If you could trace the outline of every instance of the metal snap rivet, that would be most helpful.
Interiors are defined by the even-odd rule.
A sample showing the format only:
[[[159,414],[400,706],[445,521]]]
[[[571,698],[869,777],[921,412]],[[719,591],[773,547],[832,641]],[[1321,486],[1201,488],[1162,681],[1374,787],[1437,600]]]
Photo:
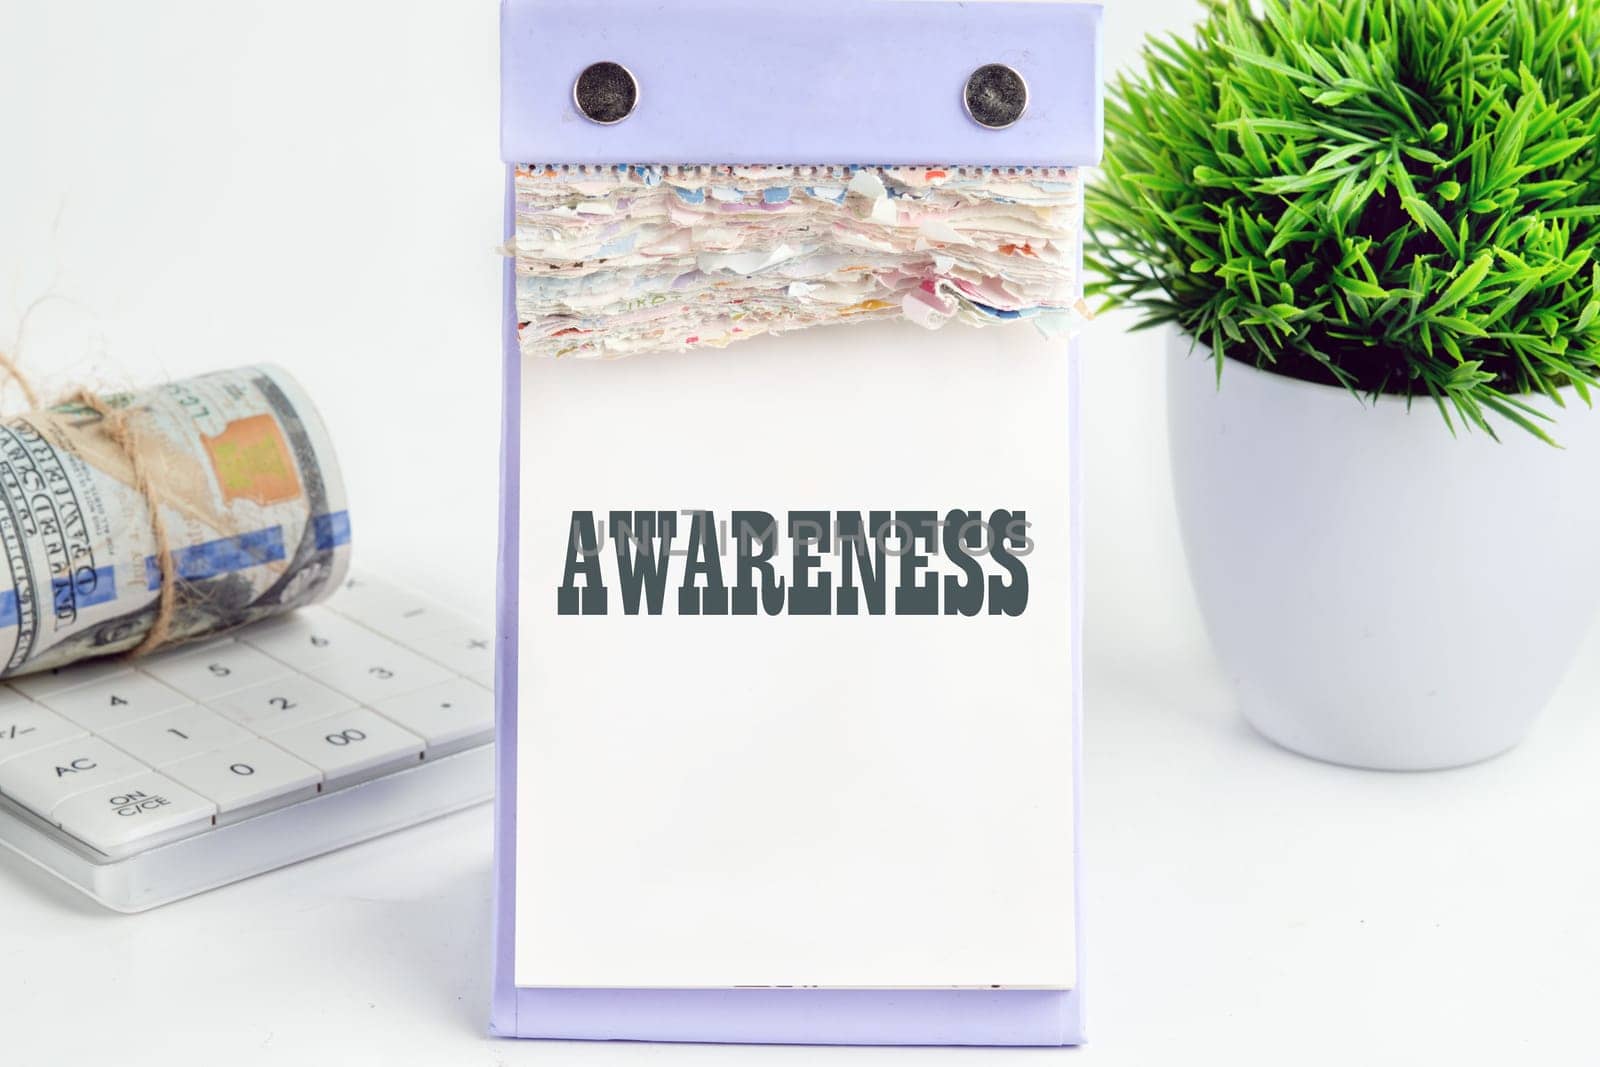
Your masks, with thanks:
[[[588,67],[577,77],[573,92],[575,104],[580,112],[593,122],[604,125],[615,124],[627,118],[636,109],[640,95],[638,83],[632,72],[618,62],[602,61]]]
[[[979,68],[970,76],[965,88],[964,99],[968,113],[978,124],[991,129],[1004,129],[1016,124],[1027,110],[1029,99],[1027,81],[1013,68],[1003,64],[990,64]]]

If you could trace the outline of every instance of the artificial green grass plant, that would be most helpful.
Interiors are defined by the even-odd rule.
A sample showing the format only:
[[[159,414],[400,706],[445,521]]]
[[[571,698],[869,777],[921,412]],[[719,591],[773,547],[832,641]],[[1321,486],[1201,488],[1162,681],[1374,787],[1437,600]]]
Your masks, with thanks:
[[[1447,420],[1484,428],[1490,410],[1545,437],[1542,417],[1524,397],[1572,386],[1586,403],[1600,372],[1600,0],[1243,0],[1210,0],[1195,36],[1150,41],[1143,73],[1119,78],[1107,101],[1108,153],[1103,176],[1088,194],[1094,293],[1141,310],[1145,326],[1171,322],[1215,350],[1219,375],[1228,357],[1306,380],[1343,384],[1355,391],[1433,397]]]

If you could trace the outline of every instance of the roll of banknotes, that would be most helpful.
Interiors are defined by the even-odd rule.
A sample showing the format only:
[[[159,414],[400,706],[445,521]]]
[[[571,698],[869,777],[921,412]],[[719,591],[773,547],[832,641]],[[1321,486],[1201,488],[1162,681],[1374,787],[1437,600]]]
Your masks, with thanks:
[[[344,486],[326,429],[306,395],[290,376],[277,367],[257,366],[214,373],[141,392],[68,403],[0,421],[0,549],[6,561],[0,576],[0,676],[23,674],[147,647],[169,582],[173,600],[162,646],[194,642],[313,602],[339,587],[349,566],[350,527]],[[152,500],[159,502],[161,523],[152,514]]]

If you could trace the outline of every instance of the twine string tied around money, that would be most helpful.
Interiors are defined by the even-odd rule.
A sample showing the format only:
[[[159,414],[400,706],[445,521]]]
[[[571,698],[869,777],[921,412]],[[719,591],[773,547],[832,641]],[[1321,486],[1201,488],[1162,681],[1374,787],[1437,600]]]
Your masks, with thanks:
[[[145,656],[165,645],[170,638],[178,600],[177,573],[163,507],[166,497],[152,473],[130,410],[115,409],[88,388],[79,388],[67,396],[62,403],[79,405],[95,413],[99,419],[99,429],[122,453],[129,462],[135,491],[145,500],[151,516],[151,527],[156,543],[155,557],[160,579],[156,614],[150,629],[139,644],[128,653],[132,658]],[[44,406],[30,380],[17,366],[13,358],[0,350],[0,373],[19,386],[31,411]]]

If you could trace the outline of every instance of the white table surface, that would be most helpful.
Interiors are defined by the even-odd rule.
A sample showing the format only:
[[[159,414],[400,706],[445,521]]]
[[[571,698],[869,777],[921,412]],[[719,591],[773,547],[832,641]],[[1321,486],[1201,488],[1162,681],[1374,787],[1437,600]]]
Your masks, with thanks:
[[[1089,1048],[1015,1053],[1019,1062],[1118,1064],[1584,1063],[1600,978],[1600,864],[1593,844],[1600,766],[1600,647],[1593,646],[1530,742],[1509,756],[1474,769],[1424,776],[1377,775],[1314,764],[1271,747],[1240,725],[1210,664],[1198,657],[1166,654],[1154,664],[1124,648],[1099,651],[1090,658],[1086,777]],[[137,917],[112,916],[8,855],[0,858],[0,1030],[5,1063],[353,1065],[995,1063],[996,1050],[818,1050],[509,1042],[486,1038],[492,821],[481,808]]]
[[[1600,983],[1600,641],[1593,640],[1529,743],[1476,769],[1424,776],[1375,775],[1315,764],[1272,748],[1242,726],[1206,649],[1175,534],[1162,412],[1160,340],[1111,315],[1086,337],[1087,618],[1086,856],[1089,1048],[1079,1051],[819,1050],[508,1043],[485,1038],[489,970],[490,816],[483,808],[134,918],[109,915],[9,855],[0,856],[0,1064],[236,1065],[765,1064],[1041,1061],[1106,1064],[1585,1063]],[[148,382],[261,359],[287,365],[316,397],[332,428],[350,486],[359,562],[469,610],[488,610],[494,547],[501,172],[496,163],[494,3],[331,4],[309,0],[0,1],[0,145],[0,340],[47,384]],[[1186,0],[1126,0],[1109,4],[1107,62],[1126,64],[1145,29],[1180,26],[1196,9]]]

